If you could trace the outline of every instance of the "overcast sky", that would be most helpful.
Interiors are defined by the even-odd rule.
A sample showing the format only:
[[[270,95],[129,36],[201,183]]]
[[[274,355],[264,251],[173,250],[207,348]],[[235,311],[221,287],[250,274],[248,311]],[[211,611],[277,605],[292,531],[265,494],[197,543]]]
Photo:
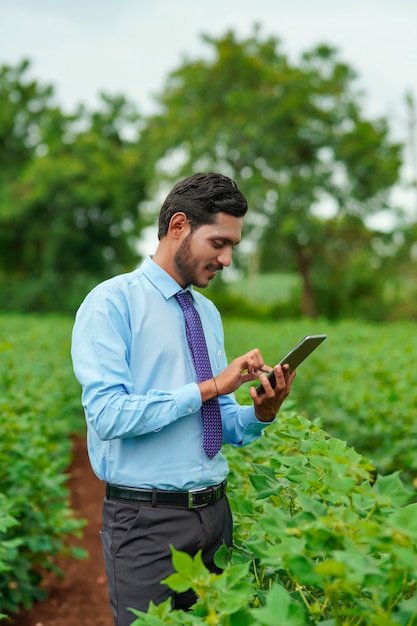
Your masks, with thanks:
[[[417,99],[417,0],[49,0],[0,0],[0,64],[17,64],[24,56],[32,60],[32,75],[43,83],[54,85],[57,102],[67,110],[73,110],[78,103],[96,106],[98,92],[122,93],[135,102],[139,110],[145,113],[152,111],[152,94],[162,89],[167,74],[181,63],[185,57],[195,58],[209,52],[200,39],[203,32],[218,37],[230,28],[240,35],[249,35],[255,22],[260,24],[262,34],[280,37],[283,49],[295,62],[300,53],[322,42],[338,47],[342,58],[356,70],[359,76],[357,86],[365,90],[364,107],[370,117],[389,116],[394,137],[404,141],[407,137],[407,121],[404,95],[410,90]]]
[[[208,48],[201,42],[201,32],[219,36],[230,28],[242,35],[249,34],[254,23],[260,23],[263,33],[281,38],[283,50],[295,60],[299,53],[322,41],[336,46],[344,59],[356,69],[359,75],[358,84],[366,90],[366,109],[373,115],[403,116],[402,103],[405,92],[411,89],[417,96],[417,0],[116,0],[0,0],[0,63],[15,64],[24,57],[32,59],[34,76],[55,86],[58,100],[64,107],[72,108],[79,102],[94,104],[99,90],[122,93],[134,100],[140,110],[147,112],[152,108],[151,94],[161,90],[168,72],[180,64],[185,56],[194,57],[207,53]]]

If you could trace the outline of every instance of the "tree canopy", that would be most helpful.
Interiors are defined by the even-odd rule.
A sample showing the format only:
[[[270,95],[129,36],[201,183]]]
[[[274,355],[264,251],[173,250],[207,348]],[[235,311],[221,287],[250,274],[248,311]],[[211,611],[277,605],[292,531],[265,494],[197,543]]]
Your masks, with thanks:
[[[131,269],[138,258],[135,244],[143,225],[138,207],[145,194],[145,175],[138,143],[140,118],[134,107],[123,96],[111,97],[102,94],[100,110],[91,112],[82,107],[72,115],[66,115],[53,104],[53,89],[26,79],[29,62],[23,62],[17,68],[3,67],[0,72],[0,94],[5,105],[0,122],[0,158],[2,165],[0,181],[0,258],[2,271],[7,273],[9,286],[16,280],[32,284],[33,294],[31,305],[35,308],[51,305],[58,292],[62,295],[82,278],[90,276],[93,282],[122,270]]]
[[[0,68],[0,273],[2,308],[56,309],[59,296],[67,299],[66,309],[75,307],[86,290],[102,278],[133,268],[139,260],[138,241],[143,228],[155,219],[149,208],[150,193],[194,172],[216,170],[234,178],[250,204],[238,264],[253,272],[297,271],[302,285],[302,314],[334,316],[352,308],[346,303],[362,299],[362,308],[377,295],[376,267],[389,268],[379,251],[391,249],[392,260],[396,252],[393,238],[370,231],[366,219],[384,209],[394,211],[390,197],[391,187],[398,181],[402,146],[390,140],[388,119],[368,119],[362,108],[363,96],[355,87],[356,74],[334,48],[322,44],[302,54],[298,61],[290,60],[276,37],[264,37],[256,26],[251,36],[240,39],[231,31],[218,38],[202,36],[209,53],[203,57],[183,61],[168,77],[156,99],[156,112],[145,118],[123,95],[102,95],[97,111],[82,107],[68,115],[55,103],[53,87],[28,78],[29,61]],[[400,265],[413,249],[413,237],[406,232],[394,261]],[[15,294],[27,293],[20,304]]]
[[[207,57],[186,62],[172,73],[158,98],[159,111],[147,121],[144,137],[155,162],[171,160],[180,164],[175,173],[176,177],[198,170],[220,170],[235,179],[249,200],[251,211],[246,221],[254,250],[259,256],[259,269],[266,271],[290,265],[299,271],[303,282],[303,311],[308,314],[316,313],[314,297],[314,270],[316,257],[326,245],[326,221],[323,217],[323,210],[331,211],[332,217],[355,216],[364,221],[368,215],[387,207],[389,188],[397,181],[400,164],[400,146],[389,140],[387,120],[368,120],[362,112],[360,95],[354,89],[355,72],[339,59],[337,51],[323,44],[303,54],[299,64],[293,64],[282,50],[278,38],[263,38],[256,29],[251,37],[240,40],[231,31],[219,39],[204,37],[211,51]]]

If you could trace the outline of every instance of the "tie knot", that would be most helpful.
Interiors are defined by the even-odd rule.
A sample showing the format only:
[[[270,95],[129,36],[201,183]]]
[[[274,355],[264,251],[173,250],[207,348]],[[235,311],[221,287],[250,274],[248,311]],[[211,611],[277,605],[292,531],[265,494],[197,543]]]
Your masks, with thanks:
[[[193,307],[193,301],[191,293],[189,291],[186,291],[182,292],[178,292],[175,296],[177,300],[182,308],[187,307]]]

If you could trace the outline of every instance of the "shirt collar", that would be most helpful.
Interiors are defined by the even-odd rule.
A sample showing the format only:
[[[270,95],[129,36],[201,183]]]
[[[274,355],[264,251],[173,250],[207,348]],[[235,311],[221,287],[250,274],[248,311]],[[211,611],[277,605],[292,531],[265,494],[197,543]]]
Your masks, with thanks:
[[[168,299],[181,291],[188,291],[193,292],[192,286],[188,286],[185,290],[160,266],[152,260],[152,256],[148,256],[144,260],[140,268],[143,273],[154,286],[166,299]]]

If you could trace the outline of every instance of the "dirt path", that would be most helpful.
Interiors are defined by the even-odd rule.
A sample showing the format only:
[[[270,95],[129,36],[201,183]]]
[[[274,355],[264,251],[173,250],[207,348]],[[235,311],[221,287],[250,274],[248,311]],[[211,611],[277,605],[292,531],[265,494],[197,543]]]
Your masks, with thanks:
[[[89,521],[83,532],[83,539],[75,542],[87,550],[90,556],[84,561],[62,560],[58,563],[65,574],[64,581],[49,577],[42,583],[49,595],[49,599],[34,606],[31,611],[23,612],[8,623],[12,626],[113,626],[113,620],[109,606],[107,592],[107,586],[100,544],[99,531],[101,524],[101,504],[103,496],[103,485],[93,474],[87,456],[85,439],[74,439],[74,456],[70,471],[71,475],[69,482],[72,506],[79,515]]]

